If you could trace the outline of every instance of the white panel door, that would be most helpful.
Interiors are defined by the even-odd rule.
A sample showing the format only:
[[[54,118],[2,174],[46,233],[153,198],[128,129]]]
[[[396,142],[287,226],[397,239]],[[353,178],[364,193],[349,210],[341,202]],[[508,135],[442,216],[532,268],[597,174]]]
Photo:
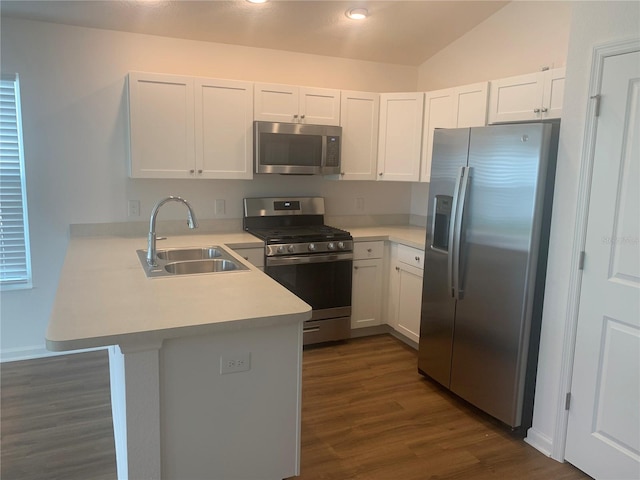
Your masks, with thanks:
[[[253,115],[253,84],[248,82],[198,78],[195,81],[195,131],[196,153],[196,178],[241,179],[252,179],[253,137],[252,133]]]
[[[596,479],[640,479],[640,250],[638,242],[640,235],[640,52],[607,57],[604,61],[601,91],[601,105],[594,150],[593,170],[585,248],[585,260],[582,278],[565,458]]]
[[[340,126],[340,91],[338,90],[304,87],[300,87],[299,94],[299,122],[307,124]]]
[[[538,118],[543,96],[544,80],[544,71],[535,73],[491,81],[489,108],[489,123],[516,122],[534,120]]]
[[[129,79],[130,151],[130,176],[134,178],[189,178],[193,176],[195,160],[194,137],[194,112],[193,79],[189,77],[171,75],[130,72]]]
[[[543,97],[542,115],[542,119],[561,118],[562,114],[562,109],[564,97],[565,73],[565,68],[560,68],[547,71],[546,73]]]
[[[340,120],[342,128],[341,169],[340,180],[375,180],[377,167],[378,129],[380,95],[376,93],[341,91],[341,109]]]
[[[272,84],[264,84],[256,83],[254,86],[254,119],[261,121],[284,122],[291,123],[297,121],[299,106],[299,89],[295,86]]]
[[[397,321],[397,330],[402,334],[417,344],[419,342],[420,328],[421,306],[423,275],[423,271],[419,268],[404,264],[399,262],[397,267],[399,280],[399,291]]]
[[[420,159],[422,142],[424,99],[424,93],[387,93],[381,94],[380,109],[380,123],[378,157],[379,169],[378,180],[403,181],[419,181],[420,173]]]
[[[454,101],[455,89],[446,89],[444,90],[432,91],[425,94],[424,124],[423,135],[423,143],[421,163],[420,181],[425,182],[430,182],[430,171],[432,160],[433,139],[435,128],[456,128],[456,119],[454,115]]]
[[[381,324],[380,312],[381,308],[382,276],[383,260],[380,258],[376,259],[371,259],[353,260],[352,304],[351,327],[353,329],[373,326]]]

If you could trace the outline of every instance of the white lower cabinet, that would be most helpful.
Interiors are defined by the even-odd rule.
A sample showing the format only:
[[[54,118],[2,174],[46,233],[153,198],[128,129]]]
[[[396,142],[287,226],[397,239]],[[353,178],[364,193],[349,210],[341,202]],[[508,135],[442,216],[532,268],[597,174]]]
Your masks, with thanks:
[[[353,276],[352,289],[352,306],[351,325],[352,329],[381,325],[381,308],[383,277],[383,260],[384,244],[381,240],[371,242],[355,242],[354,247]]]
[[[388,322],[396,331],[417,344],[419,339],[424,257],[424,251],[400,244],[391,244],[391,255],[387,314]]]
[[[235,252],[241,256],[250,263],[255,266],[264,271],[264,248],[233,248],[234,252]]]

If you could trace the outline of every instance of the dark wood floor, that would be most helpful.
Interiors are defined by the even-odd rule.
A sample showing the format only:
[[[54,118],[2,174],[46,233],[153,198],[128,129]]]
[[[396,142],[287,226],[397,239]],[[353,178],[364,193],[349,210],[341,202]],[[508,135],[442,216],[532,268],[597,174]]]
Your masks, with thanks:
[[[569,480],[590,478],[570,465],[555,462],[512,435],[482,414],[471,409],[419,375],[416,370],[416,352],[390,335],[352,340],[346,343],[305,350],[303,373],[303,406],[301,480],[490,479]],[[3,364],[1,372],[1,475],[2,480],[57,479],[73,480],[116,479],[115,460],[110,410],[108,364],[106,351]]]

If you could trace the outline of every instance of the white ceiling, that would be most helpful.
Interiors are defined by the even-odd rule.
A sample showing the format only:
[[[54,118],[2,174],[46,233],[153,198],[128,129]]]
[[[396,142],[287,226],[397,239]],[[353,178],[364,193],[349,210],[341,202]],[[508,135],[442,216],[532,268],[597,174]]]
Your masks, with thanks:
[[[394,1],[272,0],[264,4],[252,4],[242,0],[193,1],[179,0],[73,0],[22,1],[0,0],[0,15],[75,25],[196,40],[215,42],[406,65],[417,66],[510,2],[493,0],[485,1],[419,1]],[[353,7],[366,7],[371,15],[366,20],[359,22],[347,19],[344,12]]]

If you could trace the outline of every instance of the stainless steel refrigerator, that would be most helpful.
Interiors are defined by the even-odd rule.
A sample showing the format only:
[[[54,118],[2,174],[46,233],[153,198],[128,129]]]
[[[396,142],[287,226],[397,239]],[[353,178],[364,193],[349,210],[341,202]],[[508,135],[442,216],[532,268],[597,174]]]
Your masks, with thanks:
[[[435,131],[429,192],[418,368],[421,373],[431,378],[472,404],[513,428],[530,426],[538,349],[559,124],[530,123]]]

